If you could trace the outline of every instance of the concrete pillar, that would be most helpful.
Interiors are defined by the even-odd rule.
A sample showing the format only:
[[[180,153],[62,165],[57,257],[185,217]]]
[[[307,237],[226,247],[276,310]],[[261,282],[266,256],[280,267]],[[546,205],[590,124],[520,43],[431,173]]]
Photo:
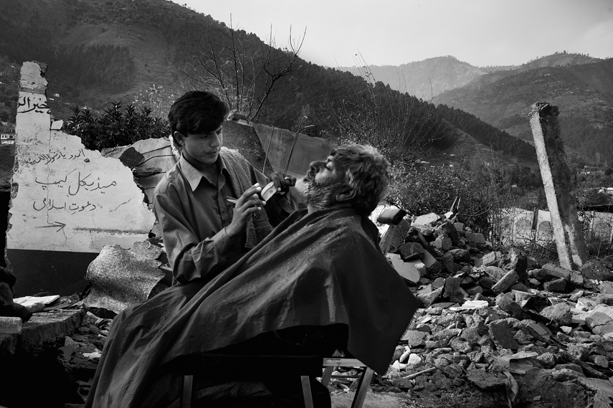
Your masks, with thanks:
[[[559,258],[560,266],[571,270],[575,266],[581,266],[587,259],[587,253],[581,227],[577,217],[577,209],[575,197],[571,195],[573,180],[560,135],[558,120],[559,109],[545,102],[538,102],[533,105],[530,115],[530,123],[549,210],[551,215],[551,222]]]

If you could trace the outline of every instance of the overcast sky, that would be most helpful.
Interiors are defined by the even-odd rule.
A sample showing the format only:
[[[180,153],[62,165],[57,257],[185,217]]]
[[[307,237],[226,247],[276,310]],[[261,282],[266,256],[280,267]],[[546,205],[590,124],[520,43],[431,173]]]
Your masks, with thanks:
[[[369,65],[397,65],[445,55],[450,55],[476,66],[499,65],[517,65],[539,57],[563,51],[586,54],[600,58],[613,57],[613,0],[298,0],[173,0],[230,25],[230,15],[233,27],[254,33],[263,40],[268,38],[272,28],[277,47],[287,46],[290,25],[294,36],[302,36],[307,29],[301,57],[316,64],[332,67],[359,65],[358,52]]]

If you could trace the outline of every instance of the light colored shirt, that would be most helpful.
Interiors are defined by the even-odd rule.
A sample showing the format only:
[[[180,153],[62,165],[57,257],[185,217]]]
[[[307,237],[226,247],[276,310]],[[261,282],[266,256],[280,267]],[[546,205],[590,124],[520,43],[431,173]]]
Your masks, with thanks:
[[[223,270],[234,263],[251,248],[246,247],[247,235],[242,235],[237,239],[230,239],[224,228],[231,224],[233,213],[233,205],[227,201],[227,197],[238,198],[248,188],[257,182],[264,186],[268,181],[265,175],[254,169],[249,162],[236,152],[223,148],[217,162],[219,174],[217,186],[182,157],[172,170],[168,172],[156,187],[154,198],[154,210],[162,231],[164,244],[175,279],[182,283],[198,279],[210,280]],[[228,166],[236,166],[237,160],[241,168],[238,173]],[[267,217],[263,215],[265,219],[258,222],[267,224],[270,231]],[[237,180],[240,176],[231,177],[239,173],[244,175],[243,180]]]

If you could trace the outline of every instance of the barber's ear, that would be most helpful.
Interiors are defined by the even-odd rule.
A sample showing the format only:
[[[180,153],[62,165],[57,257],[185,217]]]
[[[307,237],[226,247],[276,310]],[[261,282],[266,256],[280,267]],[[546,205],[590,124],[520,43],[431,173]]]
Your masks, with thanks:
[[[340,192],[336,194],[336,201],[338,202],[342,202],[351,200],[355,198],[356,194],[357,194],[355,189],[349,187],[344,189]]]
[[[184,139],[185,137],[182,133],[178,131],[174,131],[173,133],[173,137],[176,144],[182,147],[183,147],[184,143]]]

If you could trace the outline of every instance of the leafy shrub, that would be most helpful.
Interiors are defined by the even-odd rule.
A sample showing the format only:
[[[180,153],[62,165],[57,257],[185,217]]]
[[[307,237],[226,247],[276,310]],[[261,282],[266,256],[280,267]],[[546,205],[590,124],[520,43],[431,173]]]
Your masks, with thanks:
[[[139,140],[150,138],[161,138],[170,134],[170,126],[166,120],[151,115],[151,109],[143,106],[139,111],[132,105],[127,105],[123,110],[120,102],[113,102],[111,107],[105,110],[100,117],[95,117],[89,109],[81,109],[76,106],[72,108],[73,114],[63,128],[66,132],[80,137],[86,148],[94,150],[100,150],[104,148],[129,145]]]

